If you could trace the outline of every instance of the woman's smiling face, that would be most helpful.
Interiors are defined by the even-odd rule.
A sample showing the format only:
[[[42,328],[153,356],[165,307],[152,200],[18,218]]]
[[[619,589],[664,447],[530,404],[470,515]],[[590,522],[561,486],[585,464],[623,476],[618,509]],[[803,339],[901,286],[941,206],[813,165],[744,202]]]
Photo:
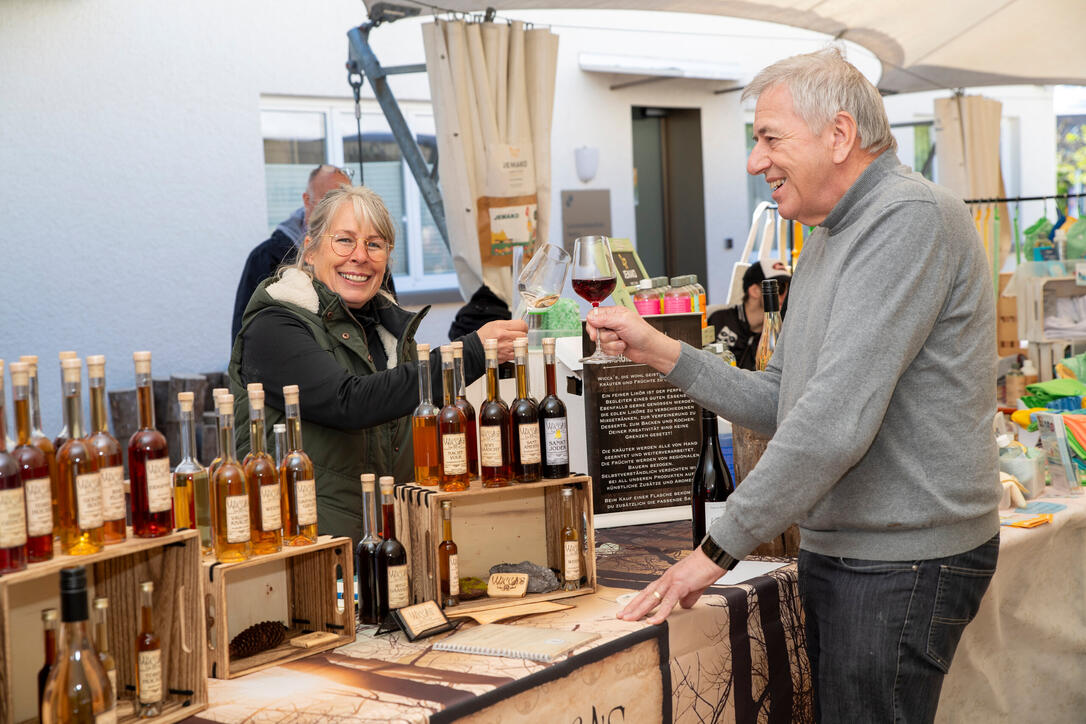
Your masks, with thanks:
[[[327,227],[328,230],[306,255],[305,261],[312,267],[314,276],[342,298],[347,306],[356,308],[362,306],[376,295],[384,276],[388,260],[388,241],[381,238],[368,218],[356,219],[354,205],[349,200],[340,204]],[[383,255],[378,250],[382,245],[385,251]]]

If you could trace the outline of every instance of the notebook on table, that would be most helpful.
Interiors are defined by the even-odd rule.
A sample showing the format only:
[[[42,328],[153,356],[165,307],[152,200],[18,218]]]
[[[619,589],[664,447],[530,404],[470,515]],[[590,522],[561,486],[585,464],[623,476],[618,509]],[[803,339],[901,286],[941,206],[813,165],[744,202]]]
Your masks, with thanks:
[[[517,658],[543,662],[549,662],[599,637],[599,633],[570,631],[503,624],[489,623],[461,631],[433,645],[434,650]]]

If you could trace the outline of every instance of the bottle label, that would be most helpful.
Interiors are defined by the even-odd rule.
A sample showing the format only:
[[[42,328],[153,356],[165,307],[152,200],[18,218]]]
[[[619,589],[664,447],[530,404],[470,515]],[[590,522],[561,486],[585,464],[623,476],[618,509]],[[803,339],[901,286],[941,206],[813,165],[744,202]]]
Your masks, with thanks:
[[[708,501],[704,504],[705,514],[705,529],[707,533],[714,521],[723,515],[727,501]]]
[[[145,461],[145,469],[147,489],[147,496],[148,512],[155,513],[172,510],[172,483],[169,468],[169,457]]]
[[[11,548],[25,545],[27,537],[24,490],[22,486],[12,489],[0,490],[0,548]]]
[[[100,475],[96,472],[76,476],[76,486],[77,525],[80,530],[90,530],[101,527],[103,522]]]
[[[248,497],[244,495],[232,495],[225,498],[226,534],[228,544],[243,543],[249,541],[251,533],[250,527]]]
[[[452,596],[458,596],[460,592],[459,585],[459,567],[457,554],[453,554],[449,556],[449,594]]]
[[[443,469],[446,475],[459,475],[467,473],[466,438],[465,433],[451,433],[442,435],[442,461]]]
[[[480,462],[483,467],[494,468],[504,466],[502,443],[502,430],[500,426],[488,426],[479,427]]]
[[[123,466],[115,466],[100,470],[100,476],[102,495],[103,517],[105,521],[122,520],[126,518],[125,498],[123,484]]]
[[[636,309],[639,314],[643,316],[656,315],[660,313],[660,304],[657,298],[654,297],[650,298],[634,298],[634,304]]]
[[[282,528],[281,513],[280,488],[278,484],[259,485],[261,513],[261,531],[266,532],[279,530]]]
[[[408,589],[408,580],[407,565],[390,566],[387,573],[388,593],[388,605],[390,609],[397,609],[407,606],[409,602]]]
[[[108,711],[95,716],[95,724],[117,724],[116,707],[114,703]]]
[[[299,527],[317,524],[317,510],[315,482],[312,478],[295,481],[295,495],[297,511],[297,523]]]
[[[559,418],[544,418],[546,465],[559,465],[568,463],[568,456],[567,421],[565,417]]]
[[[537,423],[525,423],[519,425],[520,461],[521,465],[540,463],[541,461],[540,451],[539,430]]]
[[[52,533],[53,527],[51,483],[50,478],[38,478],[25,483],[24,487],[26,499],[27,517],[27,531],[29,536],[38,536]]]
[[[578,541],[566,541],[564,544],[564,563],[563,574],[566,581],[578,582],[581,578],[579,549],[580,547]]]
[[[138,696],[140,704],[153,704],[162,700],[161,650],[138,651]]]

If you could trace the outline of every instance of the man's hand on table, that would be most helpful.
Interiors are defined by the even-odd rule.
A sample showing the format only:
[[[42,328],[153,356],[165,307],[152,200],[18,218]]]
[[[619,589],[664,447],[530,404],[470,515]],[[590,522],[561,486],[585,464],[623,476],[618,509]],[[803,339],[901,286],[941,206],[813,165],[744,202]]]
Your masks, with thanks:
[[[726,573],[725,569],[716,564],[697,546],[690,555],[667,570],[665,574],[648,586],[617,614],[617,618],[629,621],[639,620],[657,606],[656,613],[648,619],[649,624],[663,623],[678,602],[684,608],[691,608],[706,588]]]

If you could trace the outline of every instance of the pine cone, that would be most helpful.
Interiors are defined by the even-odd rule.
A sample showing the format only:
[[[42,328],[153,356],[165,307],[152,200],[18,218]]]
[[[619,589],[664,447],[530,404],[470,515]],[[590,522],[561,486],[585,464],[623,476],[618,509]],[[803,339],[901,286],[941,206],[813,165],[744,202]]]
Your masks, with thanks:
[[[277,621],[265,621],[250,626],[234,637],[229,644],[229,652],[231,659],[245,658],[273,648],[283,642],[287,629],[284,625]]]

